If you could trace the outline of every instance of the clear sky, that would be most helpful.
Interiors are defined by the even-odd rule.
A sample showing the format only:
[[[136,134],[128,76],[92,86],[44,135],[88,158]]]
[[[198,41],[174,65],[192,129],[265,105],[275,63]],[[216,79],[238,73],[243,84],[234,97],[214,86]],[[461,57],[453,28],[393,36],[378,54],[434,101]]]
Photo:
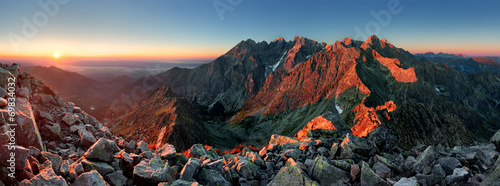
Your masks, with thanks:
[[[490,55],[500,56],[500,1],[490,0],[481,1],[463,0],[360,0],[338,1],[324,0],[308,1],[286,0],[171,0],[139,1],[125,0],[121,1],[109,0],[51,0],[25,1],[4,0],[0,2],[0,56],[22,56],[49,57],[58,52],[61,57],[112,57],[162,59],[212,59],[226,52],[240,41],[250,38],[257,41],[270,41],[279,36],[291,41],[297,35],[331,44],[335,41],[348,37],[364,41],[368,35],[375,34],[397,46],[413,52],[435,52],[462,53],[468,55]],[[374,16],[372,11],[381,16]],[[39,4],[47,4],[51,6],[44,6]]]

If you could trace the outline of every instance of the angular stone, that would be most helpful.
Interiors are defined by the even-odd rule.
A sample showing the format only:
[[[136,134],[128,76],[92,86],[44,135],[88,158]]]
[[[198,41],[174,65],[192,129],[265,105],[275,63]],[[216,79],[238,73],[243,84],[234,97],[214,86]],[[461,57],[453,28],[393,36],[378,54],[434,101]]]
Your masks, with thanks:
[[[60,168],[60,172],[61,176],[66,176],[68,175],[70,170],[69,167],[70,165],[69,160],[63,160],[63,161]]]
[[[376,174],[380,177],[386,179],[384,178],[388,178],[392,177],[392,173],[391,169],[384,164],[380,162],[376,162],[373,168]]]
[[[62,120],[69,126],[71,126],[76,123],[76,120],[74,116],[72,116],[74,115],[70,113],[66,113]]]
[[[203,145],[199,144],[194,144],[189,150],[190,155],[195,158],[207,157],[208,158],[212,160],[220,159],[219,158],[219,156],[214,152],[212,152],[206,149]]]
[[[415,164],[413,166],[413,170],[420,173],[423,172],[424,168],[427,166],[428,166],[434,161],[436,154],[433,146],[429,146],[425,151],[420,154],[416,160]]]
[[[143,141],[140,141],[137,145],[136,150],[139,150],[139,153],[149,151],[149,148],[147,143]]]
[[[497,166],[488,176],[481,184],[481,185],[486,186],[500,186],[500,166]],[[500,161],[500,158],[499,159]]]
[[[469,175],[469,173],[466,169],[462,168],[456,168],[453,170],[453,174],[446,177],[446,180],[448,184],[452,184],[457,183],[464,181],[466,181]]]
[[[219,160],[205,164],[204,163],[203,167],[217,171],[220,173],[223,173],[224,169],[224,161],[225,160],[221,159]]]
[[[290,185],[290,186],[294,185],[315,186],[319,186],[320,184],[308,177],[298,166],[292,159],[290,164],[289,162],[287,166],[281,168],[271,182],[267,185],[270,186],[277,186]]]
[[[180,179],[177,180],[170,185],[171,186],[199,186],[199,183],[198,182],[188,181]]]
[[[44,148],[40,134],[34,115],[30,102],[25,98],[17,97],[14,109],[15,109],[16,120],[17,126],[11,128],[15,130],[16,144],[20,146],[26,147],[33,146],[39,149],[43,150]],[[9,118],[9,111],[5,110],[0,110],[0,111],[4,118]],[[10,128],[12,127],[7,126],[6,129],[8,129],[6,133],[9,134]]]
[[[107,184],[104,180],[103,178],[97,171],[93,170],[92,171],[81,174],[75,181],[72,185],[84,185],[101,186],[106,186]]]
[[[120,170],[108,174],[104,177],[106,182],[112,186],[123,186],[127,184],[127,178],[124,176],[122,171]]]
[[[43,128],[42,128],[48,138],[52,139],[53,140],[61,140],[61,128],[59,124],[55,123],[48,123],[44,125]]]
[[[232,185],[224,179],[224,178],[218,171],[210,169],[202,169],[199,174],[197,178],[197,180],[200,184],[208,186],[213,186]]]
[[[81,129],[79,132],[80,139],[81,145],[82,145],[88,148],[90,147],[97,141],[95,137],[89,132],[85,129]]]
[[[240,158],[236,164],[236,169],[241,176],[249,180],[252,179],[254,179],[253,174],[254,171],[257,171],[261,169],[258,166],[251,162],[243,158],[241,160]]]
[[[342,185],[346,183],[349,179],[349,175],[347,172],[340,169],[328,163],[328,161],[325,157],[320,155],[321,156],[316,157],[315,162],[315,163],[312,168],[311,176],[316,180],[322,185],[326,185],[330,184],[337,185]]]
[[[131,140],[128,144],[125,149],[127,151],[125,152],[132,153],[133,153],[136,148],[136,142],[133,140]]]
[[[134,184],[141,185],[157,185],[161,182],[164,182],[168,181],[167,176],[167,172],[171,169],[172,169],[169,165],[158,159],[151,159],[149,162],[145,160],[142,160],[139,164],[135,166],[133,173],[134,179]]]
[[[357,180],[359,178],[360,168],[358,164],[355,164],[351,166],[350,174],[351,178],[351,179],[353,182]]]
[[[9,145],[2,145],[4,146],[0,146],[0,164],[6,167],[10,167],[10,160],[14,160],[15,166],[16,169],[23,170],[26,165],[26,160],[30,152],[30,150],[20,146],[11,146],[11,148],[16,148],[13,150],[9,149]],[[14,156],[10,157],[11,153],[14,153]]]
[[[119,151],[119,149],[115,142],[113,141],[101,138],[95,143],[86,151],[84,155],[87,159],[92,160],[97,160],[107,162],[112,162],[114,153]]]
[[[443,180],[443,177],[436,175],[429,175],[421,174],[417,174],[415,177],[416,179],[420,181],[424,180],[424,182],[428,185],[434,185],[440,183],[441,180]]]
[[[402,178],[397,182],[395,182],[397,183],[393,185],[395,186],[419,186],[419,183],[418,183],[416,178],[414,177],[408,178],[404,177]]]
[[[376,149],[376,147],[364,139],[361,139],[360,137],[353,135],[350,133],[348,133],[345,138],[341,145],[342,147],[340,158],[351,159],[357,159],[356,155],[354,154],[358,154],[363,156],[368,157],[375,155]]]
[[[46,161],[42,166],[42,167],[39,174],[32,178],[30,181],[32,185],[47,185],[62,186],[66,186],[68,185],[64,178],[55,174],[54,170],[51,168],[53,167],[51,162],[50,161]]]
[[[378,185],[383,186],[389,186],[391,185],[377,175],[369,166],[366,162],[363,161],[362,163],[361,172],[361,185],[364,186]]]
[[[459,160],[453,157],[443,157],[445,158],[440,158],[438,161],[441,166],[446,173],[446,175],[448,175],[452,174],[454,169],[460,167],[462,167],[462,165]]]
[[[197,172],[200,167],[200,160],[198,159],[192,158],[191,157],[181,171],[180,175],[180,179],[186,180],[190,180]]]
[[[162,159],[166,159],[173,158],[175,157],[177,152],[176,151],[175,147],[172,145],[167,143],[162,147],[161,148],[156,150],[156,151],[160,156]]]
[[[78,176],[82,174],[84,171],[83,167],[81,163],[76,163],[76,162],[70,165],[70,167],[69,176],[71,180],[76,180]]]
[[[290,158],[292,158],[297,161],[301,154],[301,151],[297,149],[287,149],[282,153],[285,157]]]
[[[99,174],[104,175],[105,175],[114,171],[115,171],[113,167],[108,164],[104,162],[93,161],[85,159],[84,159],[79,163],[81,163],[85,172],[88,172],[94,170],[98,172]]]
[[[446,177],[446,173],[440,164],[438,164],[434,166],[432,170],[432,175],[434,175],[440,177],[442,179]]]
[[[54,170],[56,174],[59,174],[60,168],[62,163],[62,159],[59,155],[55,154],[53,154],[49,152],[42,151],[41,154],[42,156],[46,158],[51,162],[53,166],[53,170]]]

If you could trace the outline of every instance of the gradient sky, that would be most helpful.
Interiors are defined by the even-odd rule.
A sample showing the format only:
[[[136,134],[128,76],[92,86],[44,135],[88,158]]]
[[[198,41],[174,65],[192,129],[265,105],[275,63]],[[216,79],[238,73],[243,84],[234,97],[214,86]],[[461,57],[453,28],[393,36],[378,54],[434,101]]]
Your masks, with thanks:
[[[23,1],[0,1],[0,56],[21,56],[50,57],[58,50],[62,57],[121,57],[159,59],[212,59],[223,54],[239,42],[250,38],[257,41],[270,41],[279,36],[291,41],[297,35],[331,44],[346,37],[362,40],[367,39],[356,32],[356,27],[367,35],[376,34],[397,46],[415,53],[428,51],[477,55],[500,56],[500,2],[492,0],[479,1],[465,0],[445,0],[441,1],[419,0],[384,0],[380,1],[366,0],[336,1],[319,0],[315,1],[275,0],[164,0],[149,1],[71,0],[65,4],[59,4],[59,11],[52,17],[48,16],[47,23],[43,24],[45,11],[38,2],[59,2],[55,0]],[[33,17],[37,17],[40,26],[36,26],[38,30],[15,50],[10,40],[13,34],[23,37],[23,17],[33,23]],[[391,15],[391,19],[385,23],[378,21],[370,12],[388,11],[388,2],[399,2],[401,11]],[[232,9],[219,15],[213,4]],[[371,31],[366,32],[367,24]]]

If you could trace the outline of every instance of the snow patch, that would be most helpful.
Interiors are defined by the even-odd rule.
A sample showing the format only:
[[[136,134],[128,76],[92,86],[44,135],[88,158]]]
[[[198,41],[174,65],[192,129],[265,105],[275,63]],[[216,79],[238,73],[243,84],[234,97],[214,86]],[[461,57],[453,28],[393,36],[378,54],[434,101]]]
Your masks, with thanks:
[[[308,55],[307,57],[306,55],[306,59],[310,58],[312,55]]]
[[[336,108],[338,112],[338,114],[342,114],[343,112],[343,110],[337,105],[335,105]]]
[[[269,67],[273,68],[272,69],[272,71],[275,71],[276,69],[282,61],[284,58],[287,52],[288,51],[285,51],[278,62],[274,65]]]
[[[440,92],[441,91],[437,88],[435,88],[436,92]]]

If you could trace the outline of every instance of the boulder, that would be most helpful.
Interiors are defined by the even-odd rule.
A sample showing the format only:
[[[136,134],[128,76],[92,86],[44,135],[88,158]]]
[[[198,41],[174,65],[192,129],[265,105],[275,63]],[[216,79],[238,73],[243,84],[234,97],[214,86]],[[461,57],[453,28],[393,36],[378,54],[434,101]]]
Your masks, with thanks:
[[[8,104],[7,100],[3,98],[0,98],[0,108],[3,108],[7,106]]]
[[[139,150],[139,154],[140,153],[144,152],[149,151],[149,148],[147,143],[143,141],[140,141],[137,145],[136,150]]]
[[[33,146],[39,149],[44,150],[44,146],[43,146],[39,130],[37,126],[32,108],[30,102],[25,98],[18,97],[16,100],[15,113],[17,126],[6,126],[7,132],[8,135],[11,130],[15,131],[16,144],[20,146],[26,147]],[[9,111],[5,110],[0,110],[0,111],[4,118],[10,118]]]
[[[50,161],[46,161],[41,167],[42,167],[39,174],[32,178],[29,182],[33,185],[47,185],[62,186],[66,186],[68,185],[66,181],[63,177],[56,175],[53,169],[51,168],[53,167],[51,162]]]
[[[375,146],[365,139],[363,139],[350,133],[348,133],[345,138],[341,145],[342,147],[341,154],[341,158],[350,159],[358,159],[355,154],[358,154],[365,157],[369,157],[375,155],[376,151],[377,151],[375,147]]]
[[[489,175],[481,184],[483,186],[500,186],[500,166],[497,166]],[[500,158],[499,159],[500,161]]]
[[[66,176],[69,174],[70,168],[69,170],[70,163],[69,161],[71,160],[63,160],[63,161],[60,168],[60,172],[61,176]]]
[[[61,140],[61,128],[59,124],[50,122],[44,125],[43,124],[42,130],[49,139],[56,140]]]
[[[160,156],[162,159],[166,159],[173,158],[175,157],[177,152],[176,151],[175,147],[172,145],[167,143],[159,149],[156,150],[156,151]]]
[[[362,161],[361,170],[361,185],[364,186],[380,185],[381,186],[390,186],[390,184],[386,182],[386,181],[378,176],[369,166],[366,162]]]
[[[185,180],[189,180],[195,176],[197,172],[200,167],[200,160],[195,158],[190,158],[183,168],[180,173],[180,177],[179,179]]]
[[[97,141],[95,137],[89,132],[85,129],[81,129],[79,132],[80,140],[81,145],[86,147],[88,148],[90,147]]]
[[[131,140],[125,148],[126,152],[131,153],[133,153],[136,148],[136,142],[133,140]]]
[[[62,120],[69,126],[71,126],[76,123],[76,119],[75,118],[73,115],[74,114],[69,113],[66,113],[63,118]]]
[[[453,157],[443,157],[438,160],[438,162],[442,168],[446,173],[446,175],[448,175],[452,174],[455,168],[462,167],[462,165],[459,160]]]
[[[255,164],[243,158],[240,158],[236,164],[236,168],[237,172],[245,178],[249,180],[254,178],[252,173],[261,169]]]
[[[46,158],[51,162],[53,166],[53,170],[54,170],[56,174],[59,174],[60,168],[62,163],[62,159],[59,155],[50,153],[50,152],[43,151],[42,150],[41,155]]]
[[[284,146],[286,150],[286,148],[298,148],[300,147],[300,143],[298,139],[291,138],[284,136],[273,134],[268,144],[273,145],[275,145]]]
[[[300,156],[302,152],[300,150],[296,149],[285,149],[282,154],[286,157],[288,158],[292,158],[297,161]]]
[[[197,178],[197,181],[201,184],[207,186],[216,186],[231,185],[229,182],[224,179],[224,178],[218,171],[210,169],[206,169],[202,168]]]
[[[107,184],[104,180],[103,178],[97,171],[93,170],[92,171],[83,173],[76,179],[72,185],[79,186],[83,185],[102,186],[106,186]]]
[[[206,149],[203,145],[199,144],[194,144],[189,150],[190,155],[195,158],[199,158],[204,157],[211,159],[212,160],[220,159],[219,158],[218,154],[213,151],[210,151]]]
[[[106,182],[112,186],[123,186],[127,184],[127,178],[124,176],[122,171],[120,170],[107,174],[108,175],[104,176]]]
[[[342,185],[348,182],[349,178],[349,174],[345,171],[338,168],[330,164],[327,159],[323,156],[319,155],[321,156],[316,157],[315,162],[311,169],[311,177],[318,181],[321,185],[326,185],[330,184],[337,185]]]
[[[468,179],[469,173],[466,169],[462,168],[455,168],[452,175],[448,175],[446,178],[447,183],[450,184],[461,183],[459,182],[466,181]]]
[[[0,68],[0,85],[4,86],[1,88],[6,88],[6,87],[9,82],[9,78],[15,78],[15,77],[12,73],[7,70],[3,69],[5,68]]]
[[[319,186],[320,184],[308,177],[304,172],[292,159],[286,166],[280,169],[273,179],[268,185],[269,186],[275,186],[290,185],[290,186],[294,185],[315,186]]]
[[[152,159],[148,161],[144,160],[143,160],[137,165],[135,167],[133,173],[134,180],[134,184],[141,185],[157,185],[161,182],[165,182],[169,180],[167,178],[168,172],[172,172],[172,168],[167,164],[161,160],[157,159]]]
[[[419,186],[419,183],[418,183],[416,178],[414,177],[408,178],[404,177],[402,178],[392,186]]]
[[[393,174],[390,168],[385,165],[385,164],[380,162],[376,162],[373,167],[374,170],[377,175],[382,178],[388,178],[392,177],[392,173]]]
[[[175,181],[169,186],[199,186],[199,183],[198,182],[188,181],[180,179],[179,179]]]
[[[434,160],[436,156],[436,153],[433,146],[430,146],[417,157],[416,161],[413,166],[413,169],[415,172],[422,173],[425,167],[430,165]]]
[[[21,170],[26,166],[26,160],[29,154],[30,154],[30,150],[20,146],[10,146],[15,148],[14,150],[10,150],[8,145],[4,145],[0,147],[0,160],[1,158],[0,164],[6,167],[10,167],[10,162],[11,158],[14,158],[15,168]],[[15,156],[11,157],[11,153],[15,153]]]
[[[81,163],[74,163],[70,165],[69,176],[71,180],[76,180],[78,176],[82,174],[84,171],[83,167]]]
[[[104,175],[105,175],[114,171],[116,170],[111,166],[108,164],[104,162],[91,161],[91,160],[84,159],[79,163],[81,163],[85,172],[93,171],[94,170],[98,172],[99,174]]]
[[[112,162],[114,153],[119,151],[119,149],[115,142],[113,141],[101,138],[95,143],[86,151],[84,155],[87,159],[91,160],[95,160],[107,162]]]

